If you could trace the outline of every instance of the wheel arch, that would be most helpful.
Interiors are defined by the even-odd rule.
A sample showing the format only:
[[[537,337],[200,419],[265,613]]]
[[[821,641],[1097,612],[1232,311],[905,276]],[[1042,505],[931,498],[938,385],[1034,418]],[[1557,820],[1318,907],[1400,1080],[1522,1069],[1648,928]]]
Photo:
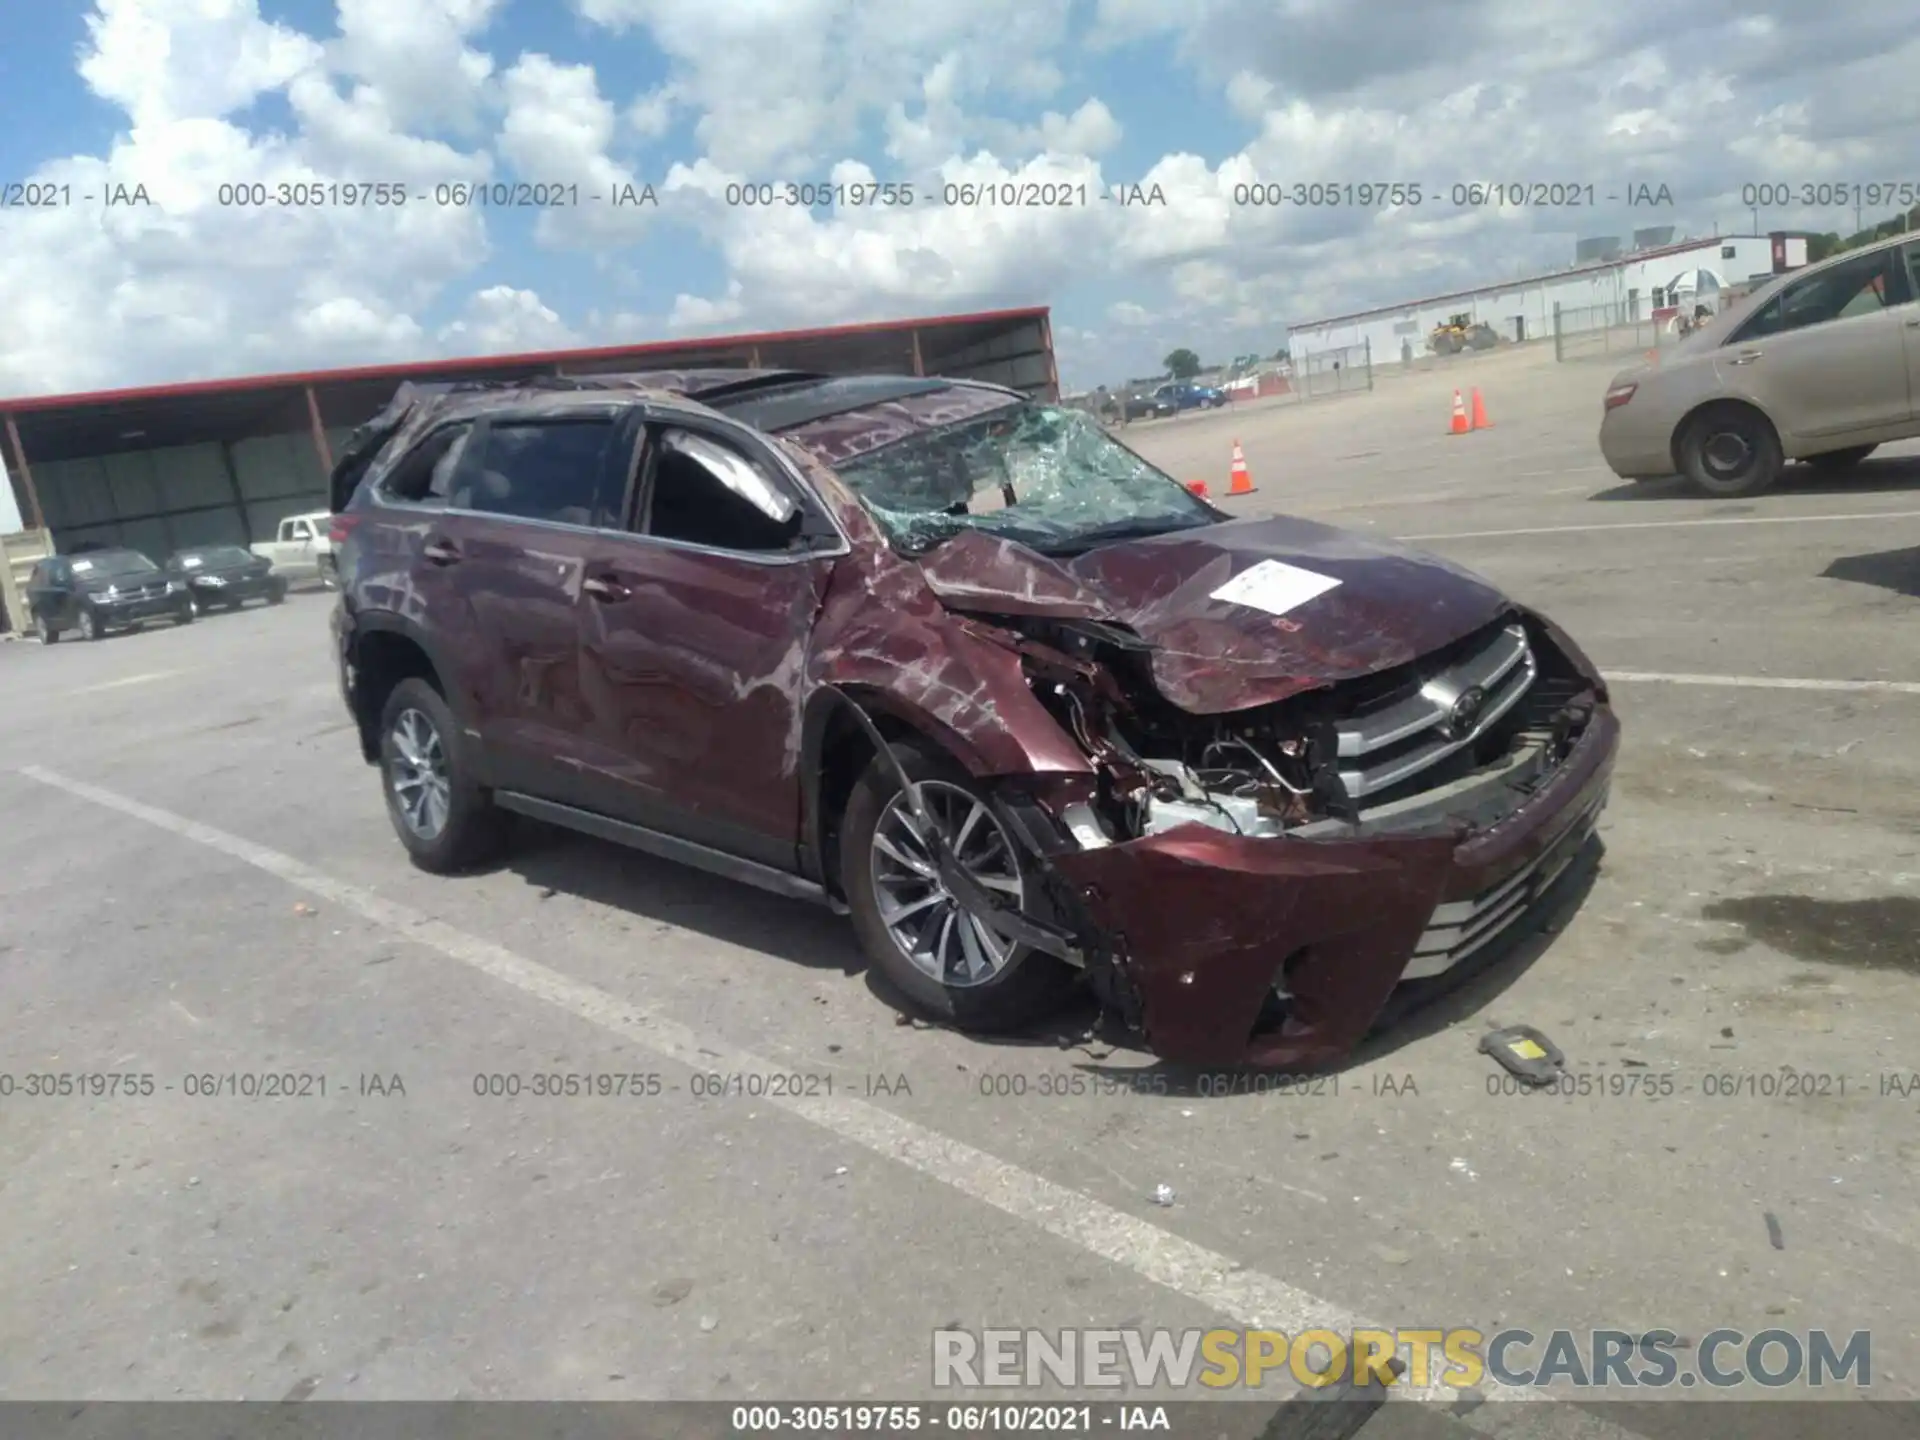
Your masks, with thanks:
[[[850,707],[857,705],[887,743],[917,741],[949,757],[978,779],[992,768],[959,734],[933,716],[876,687],[865,685],[822,686],[809,697],[802,722],[800,751],[802,868],[834,896],[845,898],[838,867],[839,824],[855,787],[878,751],[871,734]]]
[[[447,682],[448,671],[420,626],[402,615],[387,611],[370,611],[356,616],[346,654],[352,678],[349,699],[350,709],[357,727],[363,757],[369,764],[378,762],[380,714],[391,691],[405,678],[422,678],[434,688],[464,724],[458,699]]]

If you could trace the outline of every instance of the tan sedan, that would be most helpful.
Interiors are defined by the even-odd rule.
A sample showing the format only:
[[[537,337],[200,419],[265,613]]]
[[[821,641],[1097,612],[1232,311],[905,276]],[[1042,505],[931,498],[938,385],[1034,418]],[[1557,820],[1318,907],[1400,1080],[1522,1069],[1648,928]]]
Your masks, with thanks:
[[[1729,311],[1651,361],[1618,373],[1606,391],[1599,443],[1608,466],[1624,479],[1643,480],[1681,474],[1707,495],[1756,495],[1774,483],[1787,460],[1799,460],[1825,471],[1854,466],[1880,444],[1920,436],[1920,240],[1908,236],[1853,251],[1771,280]]]

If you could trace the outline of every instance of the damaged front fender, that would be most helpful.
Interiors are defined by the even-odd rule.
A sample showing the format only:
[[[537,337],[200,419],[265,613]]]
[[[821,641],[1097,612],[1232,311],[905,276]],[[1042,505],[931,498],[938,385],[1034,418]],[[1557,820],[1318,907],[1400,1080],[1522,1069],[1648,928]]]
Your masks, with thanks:
[[[919,784],[913,780],[878,727],[855,699],[843,692],[831,691],[866,735],[900,789],[915,820],[915,826],[927,846],[940,882],[958,905],[1005,939],[1080,966],[1084,962],[1071,932],[1023,913],[1020,909],[1002,902],[992,891],[979,884],[955,854],[944,830],[926,806]]]

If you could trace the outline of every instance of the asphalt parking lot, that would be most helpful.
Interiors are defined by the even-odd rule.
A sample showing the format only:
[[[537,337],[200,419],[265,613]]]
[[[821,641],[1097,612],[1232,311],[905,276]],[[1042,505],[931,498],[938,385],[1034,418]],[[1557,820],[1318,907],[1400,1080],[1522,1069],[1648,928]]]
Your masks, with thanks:
[[[900,1022],[867,988],[844,920],[587,840],[537,832],[498,871],[440,881],[407,866],[333,688],[324,595],[94,644],[0,644],[0,960],[8,1072],[122,1072],[156,1076],[155,1094],[0,1100],[0,1394],[7,1398],[587,1399],[928,1397],[934,1328],[1351,1324],[1652,1330],[1873,1329],[1875,1394],[1920,1399],[1920,1090],[1913,1036],[1920,960],[1920,446],[1892,447],[1836,485],[1795,473],[1769,496],[1731,504],[1613,480],[1593,444],[1609,369],[1520,351],[1381,382],[1373,392],[1129,427],[1123,438],[1175,474],[1224,492],[1235,438],[1259,488],[1235,512],[1289,511],[1430,546],[1548,611],[1612,677],[1626,739],[1602,838],[1551,924],[1465,990],[1385,1035],[1333,1082],[1305,1092],[1204,1094],[1070,1023],[1026,1043],[992,1043]],[[1542,1028],[1594,1084],[1587,1093],[1515,1097],[1475,1044],[1489,1026]],[[624,1098],[487,1098],[485,1078],[550,1071],[659,1076]],[[1623,1434],[1582,1410],[1535,1432],[1494,1404],[1456,1421],[1405,1417],[1397,1434]],[[199,1077],[274,1073],[325,1079],[292,1099],[192,1094]],[[729,1073],[832,1077],[803,1099],[693,1093]],[[1494,429],[1446,435],[1453,384],[1481,385]],[[1723,1433],[1695,1413],[1672,1433]]]

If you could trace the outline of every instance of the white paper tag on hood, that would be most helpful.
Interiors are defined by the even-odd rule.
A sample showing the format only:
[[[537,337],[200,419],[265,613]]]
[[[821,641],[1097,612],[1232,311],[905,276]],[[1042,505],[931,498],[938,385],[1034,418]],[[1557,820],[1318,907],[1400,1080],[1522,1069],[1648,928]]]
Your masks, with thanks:
[[[1339,580],[1273,560],[1265,560],[1247,569],[1211,593],[1211,598],[1262,610],[1278,616],[1282,616],[1339,585]]]

